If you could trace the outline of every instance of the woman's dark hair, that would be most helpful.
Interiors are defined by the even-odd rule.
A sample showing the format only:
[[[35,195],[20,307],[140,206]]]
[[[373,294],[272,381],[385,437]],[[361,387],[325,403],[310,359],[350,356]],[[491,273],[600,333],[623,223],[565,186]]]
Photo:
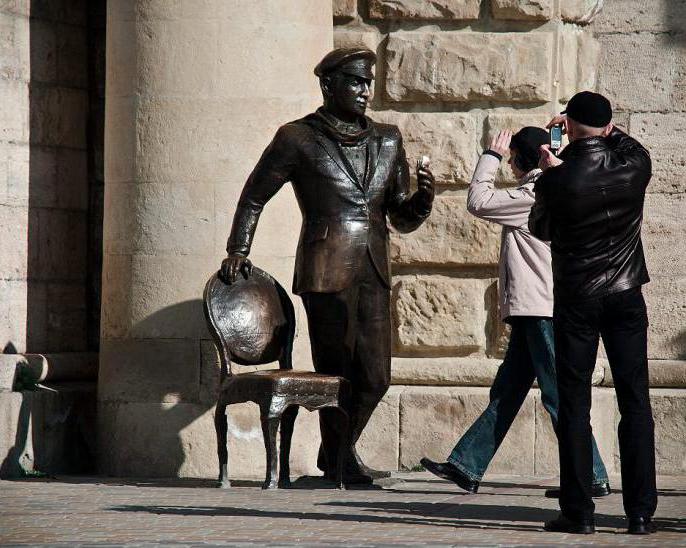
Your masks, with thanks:
[[[513,136],[510,144],[510,148],[516,151],[515,163],[518,168],[525,173],[529,172],[538,165],[539,157],[539,149],[541,145],[549,144],[549,134],[546,130],[536,127],[528,126],[521,129]]]

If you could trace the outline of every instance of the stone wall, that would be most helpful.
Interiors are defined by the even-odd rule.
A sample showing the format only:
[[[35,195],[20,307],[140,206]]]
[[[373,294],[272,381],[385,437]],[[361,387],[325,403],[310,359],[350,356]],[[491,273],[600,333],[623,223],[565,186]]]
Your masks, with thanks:
[[[497,263],[500,229],[471,217],[465,209],[466,188],[479,154],[498,129],[545,124],[577,90],[595,89],[607,94],[616,109],[615,122],[643,142],[652,151],[654,174],[647,199],[643,238],[652,281],[645,289],[650,315],[649,352],[658,444],[658,470],[662,473],[683,473],[686,427],[682,424],[686,402],[686,281],[683,268],[686,164],[680,141],[685,123],[686,95],[686,1],[662,0],[650,3],[620,0],[439,0],[431,3],[418,0],[334,1],[334,39],[337,46],[364,44],[377,52],[378,62],[371,118],[400,126],[411,164],[423,154],[430,155],[439,188],[431,219],[412,235],[393,235],[395,340],[392,389],[380,414],[393,418],[397,435],[388,441],[393,457],[375,450],[379,423],[373,422],[364,440],[364,449],[377,465],[413,468],[424,454],[442,460],[487,402],[488,390],[507,342],[507,330],[497,317]],[[537,390],[532,391],[490,471],[552,475],[557,467],[556,443]],[[619,472],[615,430],[618,417],[609,368],[601,356],[594,378],[593,427],[610,471]],[[497,176],[501,187],[514,183],[506,165]]]

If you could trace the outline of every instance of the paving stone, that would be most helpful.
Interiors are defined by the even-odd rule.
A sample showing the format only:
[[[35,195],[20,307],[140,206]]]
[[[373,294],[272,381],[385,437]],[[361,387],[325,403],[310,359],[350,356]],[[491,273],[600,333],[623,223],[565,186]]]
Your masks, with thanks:
[[[430,102],[434,101],[459,102],[478,100],[508,101],[518,103],[544,102],[550,100],[550,85],[552,36],[545,32],[531,32],[524,35],[516,33],[428,32],[404,32],[390,34],[386,52],[386,94],[391,101]]]

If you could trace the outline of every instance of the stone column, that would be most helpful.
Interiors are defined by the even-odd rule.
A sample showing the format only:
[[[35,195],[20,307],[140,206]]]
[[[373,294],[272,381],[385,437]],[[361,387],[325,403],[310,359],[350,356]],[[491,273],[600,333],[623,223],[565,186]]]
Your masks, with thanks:
[[[105,155],[105,203],[103,281],[99,397],[100,471],[117,475],[212,476],[216,474],[214,430],[211,409],[217,375],[215,352],[204,325],[201,301],[204,284],[226,254],[225,246],[235,205],[246,178],[279,125],[313,111],[321,99],[312,68],[332,46],[331,4],[320,0],[246,2],[242,0],[117,0],[108,2]],[[251,259],[289,287],[300,220],[291,189],[282,190],[263,213]],[[299,355],[306,356],[301,338]]]

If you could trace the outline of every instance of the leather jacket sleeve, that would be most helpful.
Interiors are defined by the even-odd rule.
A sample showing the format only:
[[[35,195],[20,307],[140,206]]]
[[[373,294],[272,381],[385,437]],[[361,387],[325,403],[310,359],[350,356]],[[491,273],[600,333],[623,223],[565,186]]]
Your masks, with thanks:
[[[540,240],[546,241],[550,241],[552,237],[552,226],[553,220],[550,211],[549,202],[551,198],[549,190],[550,190],[551,180],[555,175],[551,173],[559,168],[550,168],[543,173],[536,182],[534,187],[535,197],[535,201],[530,212],[528,222],[528,226],[530,233]]]
[[[387,200],[387,210],[390,221],[394,228],[403,234],[416,230],[428,217],[431,212],[431,207],[427,208],[419,201],[417,193],[409,197],[410,187],[410,172],[404,148],[400,136],[398,158],[395,166],[396,172]]]
[[[652,174],[652,165],[649,152],[636,140],[628,135],[617,127],[615,127],[606,139],[614,153],[618,156],[629,166],[638,171],[642,171],[649,176]]]
[[[273,140],[263,153],[260,159],[245,184],[235,212],[231,231],[227,245],[227,253],[247,256],[250,250],[255,231],[261,212],[266,204],[289,179],[297,164],[298,158],[297,146],[291,128],[287,125],[279,128]]]

